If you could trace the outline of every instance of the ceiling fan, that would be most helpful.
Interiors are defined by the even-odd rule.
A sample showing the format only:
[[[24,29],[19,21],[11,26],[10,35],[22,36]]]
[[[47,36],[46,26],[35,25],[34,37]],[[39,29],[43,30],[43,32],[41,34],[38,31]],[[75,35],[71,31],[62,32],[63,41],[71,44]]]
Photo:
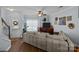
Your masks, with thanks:
[[[37,11],[38,13],[37,12],[38,16],[46,16],[47,15],[45,11],[45,7],[42,7],[41,10]]]

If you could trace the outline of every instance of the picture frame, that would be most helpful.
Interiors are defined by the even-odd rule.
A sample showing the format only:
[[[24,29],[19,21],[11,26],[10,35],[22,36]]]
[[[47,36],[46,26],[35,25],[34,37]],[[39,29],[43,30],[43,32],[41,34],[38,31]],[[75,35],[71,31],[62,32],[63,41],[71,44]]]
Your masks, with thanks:
[[[55,19],[54,24],[57,25],[58,19],[58,17],[55,17]]]
[[[72,16],[67,16],[67,21],[72,21]]]
[[[60,17],[59,20],[59,25],[66,25],[66,17]]]
[[[68,25],[69,29],[74,29],[75,27],[74,23],[69,23]]]

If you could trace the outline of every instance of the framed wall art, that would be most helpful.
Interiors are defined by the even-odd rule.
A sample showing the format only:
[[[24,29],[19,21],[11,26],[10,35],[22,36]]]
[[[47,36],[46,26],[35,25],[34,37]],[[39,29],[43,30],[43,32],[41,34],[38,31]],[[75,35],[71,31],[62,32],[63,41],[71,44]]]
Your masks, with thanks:
[[[59,25],[66,25],[66,17],[60,17],[59,20]]]
[[[67,16],[67,21],[72,21],[72,16]]]
[[[74,29],[75,27],[74,23],[69,23],[68,25],[69,29]]]
[[[54,24],[57,25],[58,19],[58,17],[55,17],[55,21]]]

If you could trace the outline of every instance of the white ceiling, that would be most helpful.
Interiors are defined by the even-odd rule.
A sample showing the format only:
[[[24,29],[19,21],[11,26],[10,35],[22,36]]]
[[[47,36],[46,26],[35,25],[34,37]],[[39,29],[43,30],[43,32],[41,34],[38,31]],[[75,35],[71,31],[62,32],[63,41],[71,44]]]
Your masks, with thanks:
[[[46,13],[49,14],[55,13],[56,12],[60,10],[68,7],[68,6],[61,7],[61,8],[58,6],[5,6],[1,8],[5,9],[10,8],[15,10],[15,11],[23,13],[21,14],[29,15],[33,15],[37,13],[37,11],[42,10]]]

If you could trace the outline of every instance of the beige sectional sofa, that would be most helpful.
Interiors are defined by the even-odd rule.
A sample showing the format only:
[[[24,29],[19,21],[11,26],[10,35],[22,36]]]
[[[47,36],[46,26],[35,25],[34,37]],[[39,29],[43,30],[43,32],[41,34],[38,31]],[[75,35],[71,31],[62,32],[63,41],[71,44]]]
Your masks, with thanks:
[[[74,51],[74,44],[73,43],[65,33],[61,32],[57,35],[55,34],[51,35],[47,33],[39,32],[27,32],[23,34],[23,41],[34,46],[47,51],[52,52],[58,52],[62,51],[63,52],[70,51]]]

